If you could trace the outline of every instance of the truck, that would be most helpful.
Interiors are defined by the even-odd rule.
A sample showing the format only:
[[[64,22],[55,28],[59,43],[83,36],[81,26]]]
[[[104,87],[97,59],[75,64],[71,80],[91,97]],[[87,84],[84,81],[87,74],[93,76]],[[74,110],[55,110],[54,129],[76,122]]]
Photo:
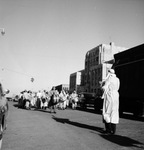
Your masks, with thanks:
[[[120,80],[120,84],[119,95],[120,95],[119,100],[120,103],[119,108],[120,114],[122,114],[125,112],[132,113],[136,116],[143,116],[144,114],[144,71],[144,44],[142,44],[137,46],[126,50],[121,52],[114,55],[114,59],[115,61],[112,67],[114,69],[117,76]]]

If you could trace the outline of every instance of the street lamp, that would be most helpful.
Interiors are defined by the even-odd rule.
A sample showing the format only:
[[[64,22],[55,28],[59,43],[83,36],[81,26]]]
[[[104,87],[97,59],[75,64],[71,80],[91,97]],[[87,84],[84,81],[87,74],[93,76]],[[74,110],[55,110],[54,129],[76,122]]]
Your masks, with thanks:
[[[2,36],[3,34],[4,36],[5,32],[4,28],[0,28]]]

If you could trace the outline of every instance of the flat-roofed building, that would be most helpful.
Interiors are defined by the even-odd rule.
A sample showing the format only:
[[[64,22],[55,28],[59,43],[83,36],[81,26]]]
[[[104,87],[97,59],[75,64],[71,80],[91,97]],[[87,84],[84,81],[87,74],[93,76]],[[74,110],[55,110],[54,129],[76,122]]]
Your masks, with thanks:
[[[60,93],[62,89],[66,91],[67,92],[69,92],[69,85],[67,84],[62,84],[55,86],[56,90],[58,90]]]
[[[70,74],[70,79],[69,82],[70,80],[69,86],[69,90],[71,94],[75,89],[77,92],[78,93],[82,91],[84,91],[84,70],[79,70],[81,71],[78,71],[74,73]]]
[[[111,60],[115,59],[114,58],[114,54],[118,53],[122,51],[126,50],[126,48],[122,47],[115,46],[114,43],[109,43],[111,44],[102,44],[90,50],[86,53],[85,60],[85,64],[84,79],[85,91],[94,93],[98,93],[99,91],[100,86],[99,82],[104,80],[105,79],[107,75],[107,71],[112,65]]]

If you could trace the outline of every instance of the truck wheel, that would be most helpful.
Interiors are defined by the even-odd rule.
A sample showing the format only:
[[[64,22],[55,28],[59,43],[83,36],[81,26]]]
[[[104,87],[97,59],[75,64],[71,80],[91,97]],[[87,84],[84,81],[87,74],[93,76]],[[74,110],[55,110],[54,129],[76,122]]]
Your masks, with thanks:
[[[133,113],[134,117],[140,117],[141,116],[139,111],[137,110],[136,109]]]
[[[99,111],[100,113],[102,108],[100,104],[100,103],[95,103],[94,106],[95,111],[99,113]]]
[[[98,105],[94,104],[94,108],[97,113],[99,110],[99,109]]]
[[[100,109],[96,107],[94,108],[97,113],[101,112],[100,111]]]
[[[82,110],[85,109],[85,104],[82,103],[81,102],[80,107]]]
[[[82,108],[85,110],[87,108],[86,104],[83,104]]]

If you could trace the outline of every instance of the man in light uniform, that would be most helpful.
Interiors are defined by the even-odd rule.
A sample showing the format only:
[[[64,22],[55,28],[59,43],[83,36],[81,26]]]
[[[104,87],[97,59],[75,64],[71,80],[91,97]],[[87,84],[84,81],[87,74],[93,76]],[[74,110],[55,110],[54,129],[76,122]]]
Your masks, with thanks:
[[[103,97],[104,100],[103,105],[103,111],[102,116],[103,114],[103,120],[105,124],[106,132],[106,133],[111,134],[115,134],[116,130],[116,124],[120,123],[119,122],[119,95],[118,91],[120,86],[120,82],[118,78],[119,77],[116,77],[115,71],[113,69],[109,69],[108,71],[108,75],[105,81],[104,80],[104,85],[102,86],[103,92],[104,90]]]

